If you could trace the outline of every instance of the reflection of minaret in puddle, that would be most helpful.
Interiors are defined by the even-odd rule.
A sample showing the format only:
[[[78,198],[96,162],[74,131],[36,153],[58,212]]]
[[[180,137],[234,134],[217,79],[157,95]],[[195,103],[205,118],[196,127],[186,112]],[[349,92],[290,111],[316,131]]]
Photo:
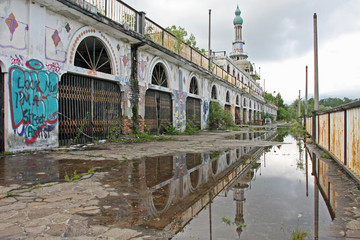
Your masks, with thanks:
[[[238,226],[236,230],[238,234],[239,238],[243,230],[244,222],[244,204],[246,200],[245,195],[245,190],[250,186],[246,183],[244,183],[247,175],[251,176],[250,172],[249,171],[246,175],[245,173],[245,179],[240,179],[240,181],[233,186],[233,190],[234,196],[233,200],[236,202],[236,210],[234,222]],[[251,182],[251,178],[250,176],[250,180]]]
[[[244,225],[244,203],[246,199],[245,196],[245,188],[247,188],[247,186],[246,186],[240,185],[242,186],[235,186],[234,193],[234,199],[236,202],[236,212],[235,219],[234,219],[237,226],[238,226],[236,230],[238,234],[239,237],[239,239],[242,232],[242,228]]]

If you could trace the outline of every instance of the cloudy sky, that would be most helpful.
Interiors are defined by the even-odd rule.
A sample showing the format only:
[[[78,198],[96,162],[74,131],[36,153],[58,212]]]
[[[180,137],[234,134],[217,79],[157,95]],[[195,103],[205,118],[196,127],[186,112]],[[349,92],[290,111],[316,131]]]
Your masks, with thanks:
[[[244,20],[243,27],[244,50],[248,53],[250,61],[254,62],[257,69],[261,67],[261,87],[265,83],[265,91],[273,93],[280,93],[287,104],[298,98],[299,89],[303,99],[305,91],[305,65],[309,66],[309,96],[313,95],[314,77],[313,14],[317,12],[318,20],[319,75],[320,98],[331,97],[341,97],[360,98],[360,0],[225,0],[221,1],[209,0],[148,0],[123,0],[138,11],[144,11],[147,17],[164,27],[174,25],[184,27],[190,33],[194,33],[199,47],[207,50],[208,42],[208,10],[212,8],[212,50],[230,52],[234,38],[233,21],[235,14],[236,6],[239,5],[241,16]]]

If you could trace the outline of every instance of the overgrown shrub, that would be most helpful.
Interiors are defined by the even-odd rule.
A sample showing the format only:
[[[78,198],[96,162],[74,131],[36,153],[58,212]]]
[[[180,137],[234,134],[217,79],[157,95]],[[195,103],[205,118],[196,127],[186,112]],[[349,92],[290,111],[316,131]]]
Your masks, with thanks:
[[[199,133],[200,131],[198,126],[199,125],[193,122],[195,121],[187,121],[186,126],[184,133],[187,134],[192,134]]]
[[[109,129],[109,131],[108,140],[111,141],[115,142],[115,141],[119,140],[120,137],[122,132],[122,123],[120,118],[118,117],[116,117],[112,123]]]
[[[210,110],[209,117],[208,121],[209,129],[228,129],[234,127],[236,127],[236,125],[231,114],[225,110],[220,105],[218,102],[212,102],[214,101],[210,102]]]
[[[169,124],[164,127],[164,132],[162,132],[166,135],[179,135],[180,133],[180,131],[176,129],[173,125],[174,124],[169,123],[171,124]]]

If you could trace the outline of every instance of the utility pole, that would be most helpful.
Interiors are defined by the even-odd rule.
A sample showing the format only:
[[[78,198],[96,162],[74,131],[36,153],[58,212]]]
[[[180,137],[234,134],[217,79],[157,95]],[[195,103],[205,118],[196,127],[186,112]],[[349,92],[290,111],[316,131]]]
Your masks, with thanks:
[[[317,111],[319,110],[319,88],[318,69],[318,49],[317,30],[317,15],[315,12],[313,17],[314,31],[314,110]]]
[[[300,119],[301,115],[301,100],[300,96],[301,94],[301,90],[299,90],[299,94],[298,101],[299,99],[298,106],[298,116]]]
[[[306,73],[305,88],[305,116],[307,116],[308,112],[308,100],[307,102],[308,94],[308,66],[306,66]]]
[[[211,58],[211,9],[209,9],[209,29],[208,44],[208,54],[209,62],[208,67],[210,72],[211,70],[211,64],[212,66],[211,61],[212,61]]]
[[[264,88],[263,86],[264,89],[264,93],[266,91],[265,88],[265,78],[264,80],[264,84],[263,82]]]

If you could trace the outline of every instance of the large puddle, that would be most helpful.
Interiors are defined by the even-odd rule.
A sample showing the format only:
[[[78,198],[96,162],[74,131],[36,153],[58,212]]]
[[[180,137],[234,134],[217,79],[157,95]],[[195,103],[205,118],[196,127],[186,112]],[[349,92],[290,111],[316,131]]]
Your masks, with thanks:
[[[295,140],[291,135],[280,135],[277,139],[287,144],[265,148],[259,147],[245,146],[213,152],[197,153],[179,153],[172,155],[145,158],[137,160],[120,162],[108,161],[77,161],[69,160],[55,161],[48,159],[38,159],[35,154],[29,159],[13,157],[0,159],[0,185],[7,185],[15,183],[25,185],[63,180],[65,174],[71,173],[75,170],[79,173],[87,171],[91,168],[97,168],[101,171],[109,172],[103,180],[103,186],[117,193],[100,200],[101,214],[91,217],[91,223],[104,225],[115,224],[121,227],[135,227],[162,230],[175,234],[174,239],[290,239],[293,232],[299,230],[306,232],[309,240],[316,237],[326,238],[335,208],[334,200],[335,192],[332,191],[330,183],[326,182],[326,165],[318,163],[313,169],[309,155],[304,149],[303,142]],[[236,134],[234,139],[245,140],[271,140],[276,136],[275,132]],[[312,173],[322,177],[318,186]]]
[[[321,239],[329,239],[327,235],[332,219],[326,203],[323,199],[312,175],[312,165],[309,157],[305,153],[302,142],[297,141],[290,134],[284,138],[284,143],[291,143],[270,148],[257,159],[258,167],[248,168],[244,173],[239,175],[227,186],[208,204],[206,208],[197,215],[173,239],[291,239],[293,231],[299,230],[307,233],[308,239],[312,239],[316,236],[321,236]]]

